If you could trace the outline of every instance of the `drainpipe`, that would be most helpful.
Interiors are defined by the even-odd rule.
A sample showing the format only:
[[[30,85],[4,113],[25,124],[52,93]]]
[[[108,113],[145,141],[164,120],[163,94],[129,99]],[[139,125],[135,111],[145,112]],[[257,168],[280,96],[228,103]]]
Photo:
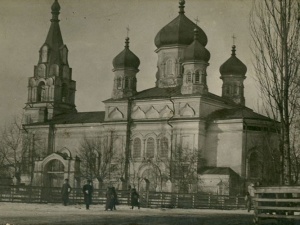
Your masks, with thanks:
[[[131,113],[132,101],[133,99],[129,97],[128,99],[127,116],[127,121],[126,134],[126,138],[125,155],[125,162],[124,169],[125,183],[126,187],[122,187],[126,190],[128,186],[129,182],[129,171],[130,167],[129,163],[130,151],[130,146],[131,132],[131,128],[132,122]]]

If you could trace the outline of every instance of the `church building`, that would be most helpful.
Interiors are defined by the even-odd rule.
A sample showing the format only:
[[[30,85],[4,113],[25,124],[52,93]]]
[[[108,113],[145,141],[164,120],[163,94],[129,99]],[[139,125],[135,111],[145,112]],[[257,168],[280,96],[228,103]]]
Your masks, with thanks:
[[[210,93],[207,83],[207,69],[211,55],[206,47],[208,38],[204,31],[185,15],[185,0],[179,0],[179,15],[159,30],[154,39],[157,57],[156,81],[154,87],[137,92],[138,74],[148,72],[139,70],[140,60],[130,49],[129,37],[125,37],[125,47],[112,61],[112,75],[115,79],[111,85],[111,98],[104,100],[105,111],[91,112],[77,112],[75,104],[76,81],[72,77],[73,72],[68,62],[69,51],[63,40],[59,24],[60,4],[55,0],[51,8],[52,14],[51,24],[44,43],[40,48],[37,63],[34,67],[33,75],[28,79],[28,98],[24,110],[25,117],[24,122],[25,136],[30,137],[31,143],[25,159],[30,166],[22,172],[22,183],[52,187],[61,186],[64,179],[68,178],[72,187],[80,187],[87,178],[92,179],[95,186],[101,188],[111,184],[120,189],[127,189],[128,185],[134,186],[140,191],[186,192],[208,192],[216,194],[231,194],[244,192],[249,184],[258,181],[276,182],[277,177],[273,168],[277,162],[273,152],[277,145],[276,123],[268,118],[257,113],[245,106],[244,87],[243,83],[246,78],[247,67],[237,56],[237,48],[233,45],[226,61],[220,63],[220,78],[223,82],[221,96]]]

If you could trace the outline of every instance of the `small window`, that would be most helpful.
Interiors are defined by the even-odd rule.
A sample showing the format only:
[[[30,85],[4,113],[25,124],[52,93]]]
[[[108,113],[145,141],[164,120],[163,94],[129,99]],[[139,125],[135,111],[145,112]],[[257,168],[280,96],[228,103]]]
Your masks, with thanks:
[[[166,61],[166,75],[172,75],[173,73],[173,63],[171,59],[170,59]]]
[[[125,80],[125,88],[129,88],[129,78],[126,77]]]
[[[45,84],[44,82],[40,82],[37,88],[37,102],[40,102],[44,100],[45,98]]]
[[[200,76],[199,71],[196,71],[195,74],[195,83],[199,83],[200,81]]]
[[[68,89],[67,84],[63,83],[62,86],[62,101],[65,102],[67,101],[68,95]]]
[[[191,72],[188,72],[187,75],[187,83],[190,83],[192,81],[192,77]]]

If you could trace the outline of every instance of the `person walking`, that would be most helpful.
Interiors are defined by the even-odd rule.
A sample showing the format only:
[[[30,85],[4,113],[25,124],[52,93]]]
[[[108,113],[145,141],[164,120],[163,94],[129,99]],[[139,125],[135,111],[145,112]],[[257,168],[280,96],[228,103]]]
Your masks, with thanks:
[[[252,200],[251,196],[249,192],[247,192],[245,196],[246,207],[248,211],[249,212],[250,212],[252,205]]]
[[[91,180],[87,180],[87,183],[84,185],[82,190],[83,190],[85,205],[86,205],[86,209],[89,210],[89,207],[92,202],[92,197],[93,189],[92,182]]]
[[[106,201],[105,210],[106,212],[109,208],[112,212],[113,206],[113,200],[114,202],[113,197],[113,192],[111,187],[108,187],[106,193]]]
[[[135,208],[133,207],[135,206],[139,207],[137,208],[140,209],[139,196],[139,195],[134,187],[131,192],[131,209]]]
[[[67,206],[69,202],[69,195],[72,189],[69,183],[69,181],[70,180],[66,179],[65,178],[64,183],[62,186],[61,192],[63,204],[65,206]]]

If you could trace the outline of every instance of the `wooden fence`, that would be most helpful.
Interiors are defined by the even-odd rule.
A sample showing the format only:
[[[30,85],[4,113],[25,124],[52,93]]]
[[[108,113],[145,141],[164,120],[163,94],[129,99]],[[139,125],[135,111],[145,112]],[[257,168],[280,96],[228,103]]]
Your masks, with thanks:
[[[274,219],[279,222],[283,222],[283,224],[287,224],[296,220],[300,220],[300,186],[280,186],[276,187],[255,187],[254,209],[254,222],[258,224],[263,220],[268,219]]]
[[[150,192],[140,192],[140,201],[141,207],[154,208],[190,208],[225,209],[245,209],[245,202],[243,196],[232,196],[218,195],[195,193],[186,194],[182,193],[151,192]],[[61,188],[50,188],[30,186],[0,186],[0,201],[5,202],[40,203],[61,203]],[[74,188],[70,194],[69,198],[70,200],[70,204],[84,204],[82,190]],[[93,195],[93,204],[105,204],[106,199],[105,196],[106,190],[95,189]],[[128,191],[119,191],[117,192],[119,204],[124,205],[129,204],[130,199]]]

